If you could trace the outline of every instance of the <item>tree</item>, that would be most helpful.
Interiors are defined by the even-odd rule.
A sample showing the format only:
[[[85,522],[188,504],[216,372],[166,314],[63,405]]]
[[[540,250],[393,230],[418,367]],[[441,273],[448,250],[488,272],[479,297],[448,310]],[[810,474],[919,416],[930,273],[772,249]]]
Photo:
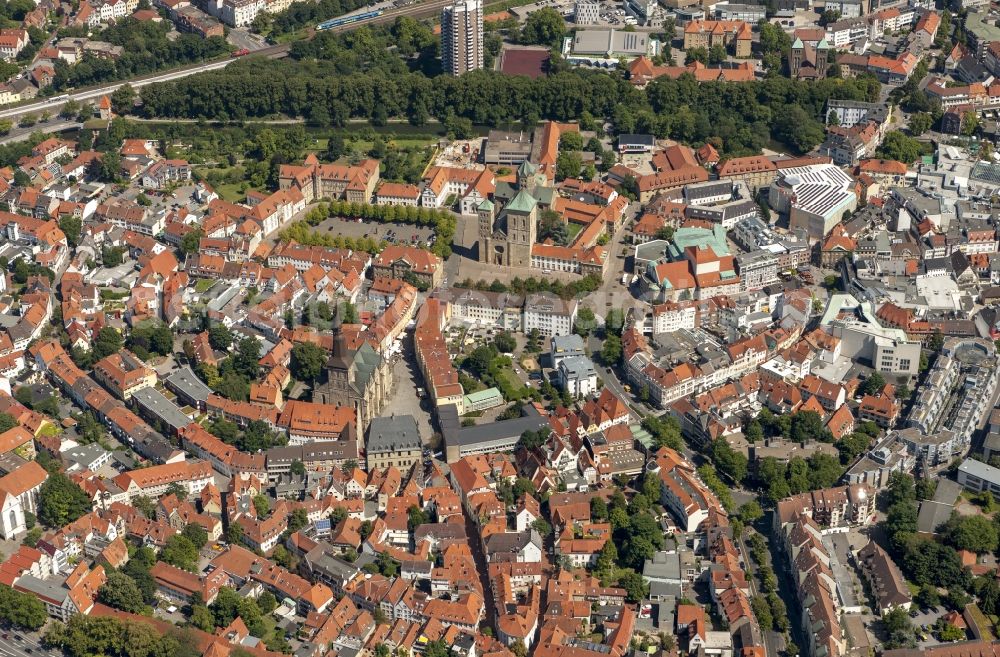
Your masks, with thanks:
[[[592,309],[586,306],[581,306],[578,311],[576,319],[574,323],[574,332],[586,338],[596,326],[596,317]]]
[[[272,447],[285,445],[287,441],[286,435],[272,430],[271,425],[261,420],[252,420],[246,427],[242,435],[235,444],[242,451],[252,453],[259,453]]]
[[[728,59],[728,54],[725,47],[722,45],[717,43],[710,48],[708,55],[709,65],[714,66],[718,66]]]
[[[776,137],[800,153],[806,153],[810,151],[824,140],[824,126],[809,115],[801,106],[789,104],[779,110],[775,118],[775,127]]]
[[[239,427],[234,423],[219,417],[207,425],[207,431],[227,444],[235,445],[238,441],[239,433]]]
[[[519,441],[519,446],[529,451],[536,449],[546,442],[545,441],[548,437],[548,432],[541,430],[536,431],[526,430],[521,435]]]
[[[750,500],[739,507],[738,516],[746,525],[750,525],[763,517],[763,511],[756,500]]]
[[[942,642],[949,642],[962,641],[966,639],[966,632],[949,622],[945,621],[943,617],[935,621],[934,630]]]
[[[942,541],[958,550],[967,550],[979,554],[993,552],[998,548],[998,532],[997,525],[981,515],[964,516],[954,512],[948,521],[937,530]]]
[[[748,460],[746,456],[732,448],[724,438],[718,438],[712,445],[712,459],[717,469],[725,475],[732,481],[737,484],[741,483],[746,476],[748,471]]]
[[[699,46],[687,49],[685,52],[685,64],[687,65],[696,62],[707,64],[709,59],[709,53],[707,48]]]
[[[252,500],[257,515],[262,518],[267,516],[270,511],[270,502],[266,496],[258,494],[253,497]]]
[[[247,336],[238,341],[235,354],[231,358],[233,362],[233,367],[237,372],[251,380],[258,378],[260,368],[259,363],[261,344],[259,340],[252,336]]]
[[[208,331],[208,338],[210,346],[214,349],[221,351],[228,351],[233,341],[233,336],[231,330],[224,324],[218,323],[212,325]]]
[[[185,233],[181,239],[180,248],[183,253],[188,255],[192,255],[198,252],[200,248],[200,242],[204,235],[203,230],[199,227],[198,227]]]
[[[236,401],[246,401],[249,397],[250,382],[246,376],[241,375],[234,371],[228,371],[220,377],[217,384],[213,388],[218,394],[231,400]]]
[[[755,595],[751,600],[751,607],[762,629],[767,630],[772,629],[774,624],[770,607],[765,596],[761,595]]]
[[[915,489],[916,498],[919,500],[923,500],[932,499],[936,491],[937,485],[937,481],[933,479],[922,478],[916,482]],[[992,494],[986,491],[985,494],[992,498]],[[990,504],[988,512],[992,512],[992,506]],[[984,504],[984,509],[988,508]]]
[[[774,630],[780,632],[787,632],[791,626],[787,615],[787,609],[784,602],[773,589],[766,595],[771,612]],[[789,654],[799,654],[790,641],[786,647],[787,651],[795,650],[795,652],[789,652]],[[774,576],[772,571],[771,575]]]
[[[131,578],[120,572],[112,570],[108,572],[106,582],[98,591],[98,601],[116,609],[132,613],[141,614],[148,612],[148,607],[145,602],[142,592]]]
[[[198,549],[187,537],[182,534],[177,534],[168,539],[160,555],[161,560],[166,563],[182,569],[194,572],[197,568],[198,556]]]
[[[70,246],[76,247],[79,243],[82,226],[82,220],[78,217],[71,215],[63,215],[59,220],[59,226],[65,235]]]
[[[885,159],[896,160],[909,164],[920,158],[924,151],[924,146],[917,140],[898,131],[891,131],[887,133],[882,144],[876,152],[877,156]]]
[[[578,151],[563,151],[558,154],[556,166],[556,176],[557,180],[563,180],[569,178],[579,178],[582,167],[582,157]]]
[[[0,584],[0,622],[10,625],[15,628],[33,631],[40,629],[47,621],[48,617],[44,603],[35,596],[17,591],[6,585]]]
[[[112,93],[111,98],[112,110],[117,114],[121,116],[127,115],[134,107],[137,95],[132,86],[126,83],[121,86]]]
[[[187,490],[184,486],[177,482],[173,482],[166,487],[165,495],[175,495],[179,501],[184,501],[187,496]]]
[[[532,527],[540,536],[544,538],[550,535],[553,530],[551,524],[543,518],[536,518],[532,523]]]
[[[808,442],[816,440],[820,440],[824,442],[832,442],[832,437],[824,424],[823,419],[816,411],[799,411],[791,416],[790,437],[793,441],[800,442]]]
[[[623,353],[621,340],[617,335],[611,334],[606,337],[602,346],[601,353],[601,359],[606,365],[611,366],[617,363],[621,358]]]
[[[984,580],[979,588],[979,605],[982,611],[988,615],[995,615],[1000,606],[1000,583],[997,582],[996,571],[978,579]]]
[[[538,225],[538,240],[542,241],[550,239],[557,244],[565,246],[569,244],[569,237],[567,225],[563,218],[559,213],[548,209],[542,211]]]
[[[323,372],[327,354],[321,347],[311,343],[298,343],[293,346],[291,356],[290,369],[294,377],[299,380],[311,383],[316,381]]]
[[[386,552],[381,552],[376,559],[376,563],[380,573],[386,577],[395,577],[398,572],[399,567],[399,563],[395,560]]]
[[[875,395],[880,394],[885,387],[886,382],[883,376],[877,372],[874,372],[867,377],[861,387],[861,393],[867,395]]]
[[[96,176],[103,182],[113,183],[117,181],[121,175],[121,157],[117,150],[109,150],[102,154],[101,160],[94,160],[93,166],[96,167]]]
[[[649,592],[649,584],[642,575],[630,570],[625,572],[619,577],[618,586],[626,591],[626,601],[630,603],[637,603],[646,598]]]
[[[916,496],[913,476],[906,473],[894,472],[890,474],[886,490],[881,496],[884,503],[889,507],[893,506],[901,502],[912,502],[916,500]]]
[[[979,129],[979,119],[974,111],[968,111],[963,115],[961,129],[962,135],[967,136],[972,136]]]
[[[871,439],[868,435],[856,432],[847,435],[836,442],[835,445],[840,453],[841,463],[846,464],[850,463],[857,457],[866,451],[870,445]]]
[[[156,555],[150,547],[145,546],[135,550],[134,554],[122,569],[123,573],[131,578],[142,593],[144,602],[149,606],[156,601],[157,585],[149,571],[156,561]]]
[[[150,498],[144,495],[140,495],[132,500],[132,506],[137,510],[150,519],[155,519],[156,513],[156,506]]]
[[[193,523],[186,525],[181,534],[186,537],[198,550],[202,548],[208,543],[208,536],[206,530],[199,525]]]
[[[120,351],[124,346],[124,341],[118,331],[113,328],[107,326],[100,329],[93,345],[92,352],[95,359],[99,360],[107,356]]]
[[[197,605],[192,607],[190,619],[191,625],[205,632],[213,632],[215,628],[214,616],[211,611],[204,605]]]
[[[427,643],[424,650],[425,657],[448,657],[451,653],[446,643],[441,640],[436,640]]]
[[[764,53],[775,53],[780,54],[788,51],[792,44],[790,36],[778,25],[762,20],[759,26],[760,30],[760,44],[761,48]]]
[[[356,324],[360,323],[360,319],[357,310],[356,306],[352,303],[346,301],[340,304],[341,319],[344,324]]]
[[[933,118],[928,112],[919,112],[910,116],[908,126],[910,134],[915,137],[922,135],[930,129],[933,123]]]
[[[411,532],[421,525],[425,524],[429,522],[429,518],[426,512],[418,506],[414,505],[408,509],[408,527]]]
[[[908,539],[917,529],[917,506],[911,501],[904,501],[889,507],[883,526],[894,548],[900,550]]]
[[[565,21],[560,13],[554,8],[546,7],[530,14],[521,32],[521,43],[530,44],[545,45],[554,48],[560,46],[566,31]]]
[[[931,609],[940,605],[940,597],[936,588],[928,584],[924,584],[919,590],[914,598],[914,600],[921,609]],[[995,584],[995,578],[992,579]]]
[[[911,535],[906,538],[903,548],[902,568],[908,579],[921,586],[927,584],[949,588],[953,587],[956,592],[969,587],[971,583],[971,576],[968,570],[964,568],[956,550],[951,546]],[[897,535],[893,541],[894,549],[899,550],[900,537]]]
[[[591,497],[590,505],[592,521],[601,522],[608,518],[608,508],[606,502],[599,496]]]
[[[944,337],[940,329],[935,329],[928,341],[927,346],[930,351],[935,352],[939,352],[943,349],[944,343]]]
[[[566,131],[561,135],[559,145],[560,149],[572,151],[582,151],[584,148],[582,137],[579,131],[574,130],[572,131]]]
[[[494,338],[494,344],[500,353],[512,353],[516,348],[516,339],[509,333],[501,331]]]
[[[86,493],[64,474],[50,474],[39,490],[38,509],[38,519],[48,527],[62,527],[80,517],[91,510],[91,501]]]
[[[40,526],[34,526],[24,536],[21,541],[22,545],[33,548],[36,547],[42,536],[42,531]]]
[[[897,607],[884,615],[882,621],[883,626],[889,636],[889,640],[885,642],[886,648],[894,648],[907,646],[913,644],[913,634],[912,625],[905,609]]]
[[[595,573],[603,579],[611,575],[617,566],[619,558],[617,548],[612,540],[606,541],[599,554],[595,566]]]
[[[665,447],[679,451],[684,449],[684,442],[681,435],[681,431],[679,423],[673,416],[667,415],[660,417],[650,415],[642,419],[641,426],[653,436],[656,442],[658,448]]]
[[[19,426],[19,424],[15,418],[9,414],[4,412],[0,412],[0,433],[3,433],[15,427]]]
[[[299,530],[308,524],[308,515],[304,509],[299,508],[294,510],[290,515],[287,522],[287,531],[289,535]]]
[[[614,335],[620,337],[624,328],[625,318],[624,312],[620,309],[614,308],[609,310],[605,318],[605,329],[609,335]]]

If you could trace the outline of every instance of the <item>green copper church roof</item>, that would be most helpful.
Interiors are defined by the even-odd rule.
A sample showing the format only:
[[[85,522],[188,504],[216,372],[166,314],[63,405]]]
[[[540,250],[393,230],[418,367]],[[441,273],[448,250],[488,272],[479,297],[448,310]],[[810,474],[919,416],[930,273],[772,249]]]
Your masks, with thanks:
[[[537,167],[531,163],[527,160],[524,160],[519,166],[517,170],[518,178],[523,179],[532,176],[537,171]]]
[[[507,211],[523,214],[527,214],[533,211],[537,204],[537,200],[524,190],[520,190],[517,194],[506,207]]]

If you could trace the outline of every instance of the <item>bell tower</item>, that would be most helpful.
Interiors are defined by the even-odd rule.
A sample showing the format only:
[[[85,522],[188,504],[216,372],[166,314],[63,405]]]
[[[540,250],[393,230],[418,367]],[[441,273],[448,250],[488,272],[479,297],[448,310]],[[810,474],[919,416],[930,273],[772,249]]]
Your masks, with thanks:
[[[490,258],[491,246],[495,216],[495,207],[492,201],[486,198],[477,208],[477,214],[479,225],[479,262],[490,262]]]

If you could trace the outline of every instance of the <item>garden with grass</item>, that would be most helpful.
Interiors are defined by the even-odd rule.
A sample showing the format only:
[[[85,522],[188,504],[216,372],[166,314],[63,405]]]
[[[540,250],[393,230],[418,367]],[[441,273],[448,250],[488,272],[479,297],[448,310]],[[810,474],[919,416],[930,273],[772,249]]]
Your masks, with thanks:
[[[497,387],[507,402],[524,400],[533,398],[532,390],[520,381],[513,369],[513,362],[510,357],[502,355],[496,344],[496,338],[493,343],[479,345],[466,356],[457,361],[460,371],[459,379],[466,395],[490,387]],[[501,334],[500,338],[509,336]]]

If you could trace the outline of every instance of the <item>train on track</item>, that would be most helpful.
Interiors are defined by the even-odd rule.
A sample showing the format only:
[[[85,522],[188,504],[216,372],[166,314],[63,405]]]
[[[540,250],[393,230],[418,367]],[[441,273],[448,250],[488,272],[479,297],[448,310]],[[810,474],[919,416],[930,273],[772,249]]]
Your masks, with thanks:
[[[350,24],[375,18],[383,14],[383,10],[376,10],[358,14],[332,19],[321,23],[316,26],[316,30],[326,30]]]

